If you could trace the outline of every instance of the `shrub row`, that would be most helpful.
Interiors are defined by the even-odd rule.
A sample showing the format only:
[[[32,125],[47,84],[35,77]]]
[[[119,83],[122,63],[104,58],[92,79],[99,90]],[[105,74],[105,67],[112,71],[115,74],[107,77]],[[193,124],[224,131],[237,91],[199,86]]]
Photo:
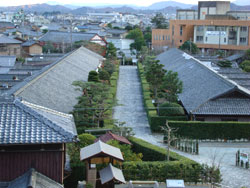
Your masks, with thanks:
[[[185,182],[199,182],[202,173],[202,169],[201,165],[189,159],[179,155],[173,152],[170,152],[170,161],[164,161],[167,157],[167,153],[166,149],[153,145],[141,139],[133,137],[130,137],[129,140],[133,144],[132,148],[134,152],[139,153],[139,152],[143,154],[143,162],[127,162],[123,163],[123,172],[126,180],[147,180],[147,181],[151,180],[163,182],[167,179],[184,179]]]
[[[190,138],[195,139],[202,139],[200,140],[207,139],[215,140],[220,139],[232,140],[239,139],[249,139],[250,141],[250,123],[248,122],[209,122],[187,121],[169,121],[169,126],[173,128],[177,128],[178,130],[176,133],[182,137]],[[155,124],[154,126],[158,126],[153,128],[156,130],[160,130],[159,125]]]
[[[143,99],[144,104],[146,111],[149,123],[152,131],[159,131],[161,130],[157,128],[165,125],[167,119],[168,120],[183,121],[188,120],[187,116],[158,116],[154,105],[153,105],[151,96],[150,87],[144,75],[143,65],[140,63],[137,64],[138,68],[138,72],[142,87]],[[161,126],[158,126],[159,125]]]
[[[151,162],[147,161],[149,162],[127,162],[123,163],[122,167],[123,173],[125,177],[126,180],[141,180],[165,182],[167,178],[168,179],[182,179],[186,182],[194,182],[196,183],[201,181],[202,168],[199,164],[194,162],[172,161],[169,162],[165,161],[159,161]]]
[[[143,155],[143,161],[162,161],[166,160],[167,156],[167,150],[163,148],[149,143],[141,139],[133,137],[129,137],[129,141],[133,144],[132,146],[132,150],[137,153],[142,153]],[[174,152],[171,152],[170,150],[170,160],[175,161],[181,161],[179,160],[186,161],[192,161]]]

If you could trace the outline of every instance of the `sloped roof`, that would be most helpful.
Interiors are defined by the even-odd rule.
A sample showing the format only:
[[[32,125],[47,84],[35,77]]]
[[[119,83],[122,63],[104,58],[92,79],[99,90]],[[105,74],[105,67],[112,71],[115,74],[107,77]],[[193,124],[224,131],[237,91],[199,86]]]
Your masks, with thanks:
[[[58,43],[71,43],[71,33],[69,32],[50,31],[49,31],[39,39],[39,41],[46,42],[51,41],[49,42]],[[93,33],[78,33],[72,32],[72,42],[81,41],[81,40],[85,41],[89,41],[97,34]]]
[[[118,160],[122,161],[124,160],[121,152],[120,149],[110,145],[106,144],[99,140],[99,141],[95,143],[85,147],[81,149],[80,154],[80,159],[82,160],[86,160],[92,157],[94,157],[100,155],[104,155],[112,157],[117,159]]]
[[[234,115],[245,115],[249,116],[250,114],[250,99],[240,98],[217,98],[219,99],[210,100],[203,104],[196,110],[193,111],[193,114],[200,115],[206,114],[207,115],[229,115],[227,114]]]
[[[75,87],[71,84],[75,81],[79,80],[83,81],[87,81],[89,71],[95,70],[99,65],[103,59],[103,57],[83,47],[81,47],[73,52],[64,56],[64,57],[52,64],[44,68],[36,74],[33,75],[27,78],[21,83],[16,85],[6,92],[10,94],[21,97],[26,101],[65,113],[72,111],[73,107],[77,102],[77,98],[81,93],[75,90]]]
[[[127,30],[113,29],[109,29],[105,31],[108,33],[113,34],[123,34],[127,32]]]
[[[178,77],[183,83],[183,92],[179,96],[179,98],[183,104],[188,113],[198,109],[201,105],[214,98],[223,94],[231,91],[240,90],[244,93],[239,87],[239,86],[219,75],[212,70],[202,64],[196,59],[189,55],[178,49],[173,48],[157,56],[157,59],[161,61],[159,62],[164,65],[166,70],[171,70],[178,73]],[[238,104],[238,108],[242,108],[239,106]],[[245,94],[249,95],[248,93]]]
[[[0,67],[13,67],[15,64],[16,60],[16,56],[0,56]]]
[[[0,28],[14,28],[15,26],[13,23],[9,22],[5,22],[1,21],[0,24]]]
[[[125,137],[114,134],[110,131],[109,131],[105,134],[100,136],[100,137],[95,140],[96,143],[99,139],[100,140],[105,143],[109,141],[110,140],[116,140],[122,143],[132,145],[131,142],[128,141]]]
[[[0,44],[21,44],[22,42],[21,41],[10,38],[2,34],[0,34]]]
[[[32,188],[63,188],[63,185],[60,184],[42,174],[38,172],[34,169],[31,169],[25,173],[21,176],[10,182],[0,182],[0,188],[29,188],[27,187]]]
[[[112,180],[116,180],[122,183],[126,183],[122,170],[118,169],[119,168],[113,167],[110,163],[107,167],[99,171],[100,175],[101,183],[104,184],[110,182]]]
[[[33,31],[28,28],[20,28],[16,30],[24,35],[35,37],[38,37],[44,34],[41,32],[39,32]]]
[[[60,143],[75,142],[77,138],[77,135],[73,117],[72,115],[65,114],[49,109],[23,101],[21,101],[18,99],[1,99],[0,104],[0,144],[39,144],[56,143]]]
[[[27,47],[31,46],[35,44],[36,44],[40,46],[42,46],[40,44],[35,41],[31,40],[29,40],[25,42],[20,46]]]

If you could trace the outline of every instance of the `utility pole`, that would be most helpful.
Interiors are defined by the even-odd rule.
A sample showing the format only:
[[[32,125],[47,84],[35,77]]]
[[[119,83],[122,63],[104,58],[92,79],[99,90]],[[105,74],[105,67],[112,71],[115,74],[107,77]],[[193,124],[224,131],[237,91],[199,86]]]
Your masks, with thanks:
[[[221,37],[221,29],[219,27],[219,50],[220,52],[220,47],[221,43],[220,45]]]
[[[71,42],[71,52],[72,50],[72,17],[70,20],[71,24],[70,25],[70,34],[71,40],[70,38]]]
[[[190,43],[189,41],[190,47],[190,54],[192,54],[191,45],[191,37],[190,39]]]

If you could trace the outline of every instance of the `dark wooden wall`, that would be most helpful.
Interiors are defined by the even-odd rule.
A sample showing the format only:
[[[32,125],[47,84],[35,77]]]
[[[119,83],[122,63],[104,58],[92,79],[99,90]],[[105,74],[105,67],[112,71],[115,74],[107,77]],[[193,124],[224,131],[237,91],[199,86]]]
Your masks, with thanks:
[[[58,144],[56,148],[55,146],[50,149],[46,146],[46,150],[39,150],[35,149],[31,150],[29,147],[26,151],[24,146],[20,146],[18,150],[17,146],[15,149],[11,148],[10,150],[6,149],[6,151],[0,150],[0,181],[10,181],[20,176],[26,172],[31,168],[35,169],[39,172],[54,180],[59,183],[63,184],[64,161],[64,150],[62,144]]]

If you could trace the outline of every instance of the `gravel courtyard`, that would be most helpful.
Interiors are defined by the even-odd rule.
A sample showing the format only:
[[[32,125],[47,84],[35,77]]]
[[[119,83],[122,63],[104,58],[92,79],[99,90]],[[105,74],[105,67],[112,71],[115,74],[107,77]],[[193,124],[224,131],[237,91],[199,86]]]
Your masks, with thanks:
[[[120,66],[119,80],[118,83],[117,98],[120,105],[115,108],[114,113],[114,118],[119,120],[121,122],[126,122],[125,126],[132,127],[136,137],[143,139],[153,144],[165,147],[162,143],[162,135],[152,134],[149,126],[147,118],[142,99],[141,86],[138,76],[136,66]],[[178,151],[176,152],[200,163],[206,163],[210,165],[213,163],[220,166],[221,171],[223,180],[222,184],[226,186],[222,187],[238,188],[245,187],[250,188],[250,169],[244,169],[235,166],[235,154],[238,149],[250,153],[250,143],[200,143],[200,155],[193,155]]]

